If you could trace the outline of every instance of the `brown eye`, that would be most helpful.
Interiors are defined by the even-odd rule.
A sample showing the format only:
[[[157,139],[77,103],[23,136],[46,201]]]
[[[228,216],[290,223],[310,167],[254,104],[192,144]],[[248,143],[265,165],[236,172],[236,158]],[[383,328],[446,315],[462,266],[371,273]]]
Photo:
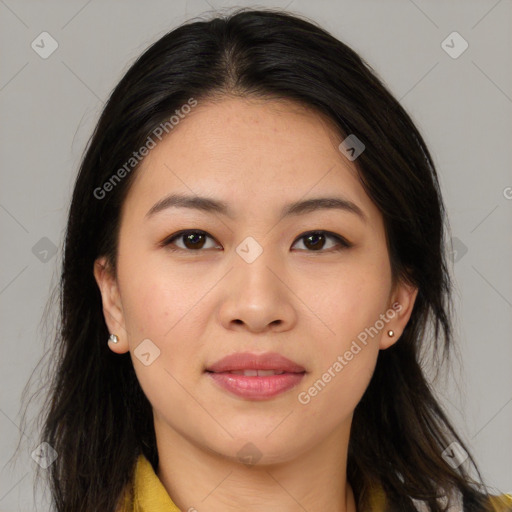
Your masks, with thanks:
[[[318,252],[320,253],[338,251],[351,247],[352,244],[339,235],[322,230],[318,230],[303,234],[297,240],[294,245],[299,241],[304,240],[303,244],[306,252]],[[171,251],[199,252],[203,249],[208,249],[215,248],[215,245],[208,247],[206,245],[207,239],[214,240],[209,234],[200,230],[184,230],[174,234],[163,242],[162,245],[168,247]],[[326,242],[330,240],[335,242],[326,248]],[[177,242],[181,242],[180,246]]]
[[[201,249],[205,248],[205,242],[207,238],[214,239],[206,233],[202,231],[196,230],[189,230],[185,231],[182,231],[173,235],[165,241],[164,241],[163,245],[167,246],[174,245],[179,249],[184,250],[193,251],[197,251]],[[183,247],[175,244],[175,240],[183,242]]]
[[[351,244],[343,238],[338,235],[325,231],[321,230],[319,231],[315,231],[303,234],[298,240],[304,240],[303,244],[309,252],[332,252],[332,249],[336,251],[351,247]],[[332,245],[325,250],[325,244],[327,239],[335,240],[336,244]]]

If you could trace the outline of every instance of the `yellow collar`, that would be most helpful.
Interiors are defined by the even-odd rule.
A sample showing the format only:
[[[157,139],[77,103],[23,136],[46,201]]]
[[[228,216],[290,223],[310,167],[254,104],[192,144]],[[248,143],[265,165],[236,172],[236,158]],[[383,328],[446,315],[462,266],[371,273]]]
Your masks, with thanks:
[[[117,512],[181,512],[179,508],[174,504],[162,483],[154,471],[152,466],[144,455],[139,455],[136,464],[134,477],[133,496],[128,493],[122,506]],[[385,509],[385,495],[379,488],[371,497],[372,511],[377,512],[383,512]]]
[[[181,512],[179,508],[174,504],[162,483],[154,471],[152,466],[144,455],[139,455],[136,464],[133,489],[133,497],[129,492],[118,512]],[[386,497],[381,487],[375,489],[370,498],[371,505],[370,510],[373,512],[384,512],[386,505]],[[496,512],[512,510],[512,495],[504,495],[500,496],[491,496],[491,504]]]
[[[125,508],[125,512],[180,512],[180,509],[174,504],[162,483],[154,471],[152,466],[144,455],[139,455],[137,460],[134,481],[134,489],[133,500],[131,507]]]

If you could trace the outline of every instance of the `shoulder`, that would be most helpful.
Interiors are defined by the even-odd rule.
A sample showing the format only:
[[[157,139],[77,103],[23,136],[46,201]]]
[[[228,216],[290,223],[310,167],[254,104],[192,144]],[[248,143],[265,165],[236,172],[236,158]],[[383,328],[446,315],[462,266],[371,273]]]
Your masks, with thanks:
[[[496,495],[490,496],[490,500],[491,508],[494,512],[512,512],[512,494],[504,494],[500,495]]]
[[[481,512],[512,512],[512,494],[503,494],[499,495],[489,495],[486,510]],[[388,501],[384,492],[381,486],[377,485],[371,489],[370,496],[370,512],[382,512],[386,511],[388,505]],[[460,492],[452,492],[449,502],[446,496],[439,500],[441,505],[447,507],[447,512],[464,512],[462,496]],[[429,508],[425,502],[413,499],[414,506],[418,512],[428,512]]]
[[[130,512],[134,510],[133,489],[133,484],[131,481],[124,489],[120,497],[119,498],[117,507],[115,512]]]

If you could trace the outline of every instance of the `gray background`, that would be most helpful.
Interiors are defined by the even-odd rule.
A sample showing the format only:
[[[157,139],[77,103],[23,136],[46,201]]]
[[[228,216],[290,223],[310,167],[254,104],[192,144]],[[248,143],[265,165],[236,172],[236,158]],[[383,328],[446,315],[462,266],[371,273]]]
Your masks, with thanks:
[[[512,256],[512,174],[511,170],[512,96],[511,46],[512,4],[510,0],[474,1],[317,1],[287,0],[280,2],[259,2],[259,6],[285,7],[314,19],[361,54],[389,87],[415,121],[432,151],[450,216],[454,250],[453,274],[456,281],[456,335],[460,349],[460,361],[435,388],[479,463],[488,485],[512,493]],[[234,5],[257,6],[251,2],[234,4],[223,0],[159,1],[32,1],[0,0],[0,41],[2,56],[0,77],[1,147],[0,230],[2,241],[0,268],[0,329],[2,356],[0,360],[0,511],[33,510],[32,483],[35,464],[30,452],[36,448],[35,432],[20,432],[20,403],[22,390],[44,351],[43,309],[58,276],[67,209],[80,158],[107,96],[129,66],[147,46],[175,26],[192,17]],[[45,30],[59,43],[55,52],[44,60],[30,45]],[[441,45],[456,30],[470,45],[459,57],[453,59]],[[25,445],[14,468],[8,464],[21,434]],[[460,41],[447,42],[454,52],[462,48]]]

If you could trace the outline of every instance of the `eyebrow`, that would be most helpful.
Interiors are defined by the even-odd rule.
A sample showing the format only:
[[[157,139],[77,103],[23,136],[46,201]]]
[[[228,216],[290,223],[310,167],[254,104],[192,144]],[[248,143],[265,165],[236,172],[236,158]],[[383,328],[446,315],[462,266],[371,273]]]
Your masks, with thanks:
[[[186,208],[198,210],[210,213],[217,213],[228,217],[232,219],[235,217],[232,210],[226,202],[206,197],[175,194],[171,194],[156,202],[146,214],[145,218],[149,218],[160,212],[169,208]],[[290,216],[297,216],[319,210],[337,209],[352,213],[359,217],[363,222],[367,223],[367,217],[360,207],[348,199],[337,197],[321,197],[298,201],[284,206],[281,212],[280,219]]]

